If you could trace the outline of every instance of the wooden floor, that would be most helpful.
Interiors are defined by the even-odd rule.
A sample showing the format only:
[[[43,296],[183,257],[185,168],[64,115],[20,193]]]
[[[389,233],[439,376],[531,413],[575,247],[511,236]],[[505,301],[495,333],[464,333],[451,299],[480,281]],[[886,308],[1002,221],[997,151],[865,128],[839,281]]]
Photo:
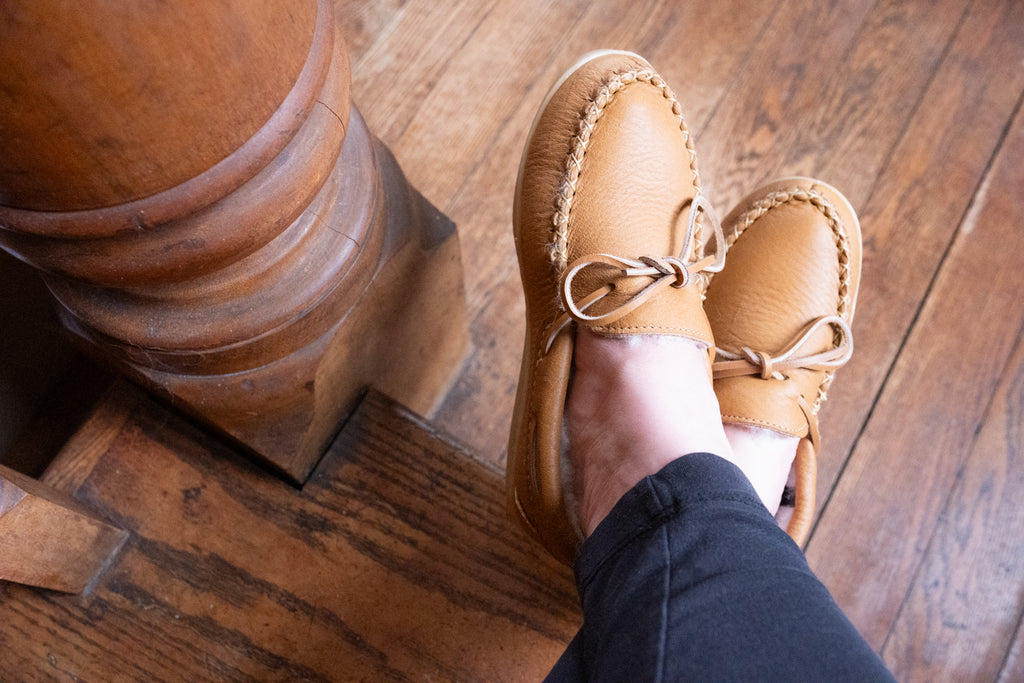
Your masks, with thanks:
[[[338,0],[339,12],[351,38],[355,100],[374,132],[393,150],[412,183],[459,225],[474,351],[432,417],[433,423],[491,465],[502,466],[521,349],[523,307],[511,234],[512,197],[521,146],[548,85],[582,53],[602,46],[632,50],[648,58],[676,90],[694,135],[705,189],[721,215],[758,184],[781,175],[814,175],[842,189],[859,212],[865,237],[863,282],[854,329],[856,354],[837,379],[821,418],[824,448],[819,478],[819,515],[807,549],[810,563],[860,630],[901,680],[1024,681],[1024,113],[1024,4],[1019,0],[931,1],[679,0]],[[284,645],[321,659],[327,638],[346,638],[361,662],[387,661],[389,678],[411,677],[421,656],[441,678],[470,679],[465,644],[431,652],[396,618],[389,638],[362,635],[359,623],[335,619],[350,606],[332,596],[316,601],[318,587],[269,560],[245,565],[246,573],[223,572],[238,556],[248,562],[266,550],[216,528],[222,518],[245,530],[244,506],[260,524],[250,530],[331,577],[330,552],[371,551],[389,561],[394,597],[433,604],[437,573],[473,584],[436,638],[450,645],[468,633],[491,635],[486,621],[474,621],[504,589],[500,578],[452,569],[450,554],[502,567],[494,528],[481,525],[456,547],[427,541],[419,515],[440,514],[444,525],[461,516],[424,498],[386,512],[406,520],[396,533],[351,491],[351,508],[326,495],[339,468],[355,466],[369,486],[401,487],[404,475],[360,463],[361,443],[381,450],[376,418],[355,423],[350,450],[330,456],[301,498],[156,408],[141,407],[141,428],[118,432],[83,491],[139,491],[137,504],[167,519],[136,519],[128,508],[107,511],[136,534],[131,548],[91,599],[67,598],[0,585],[0,607],[17,616],[0,625],[0,660],[28,679],[72,679],[91,669],[100,678],[183,678],[180,660],[207,666],[201,678],[346,678],[346,672],[315,658],[293,668]],[[502,633],[540,632],[548,662],[569,633],[575,614],[540,609],[523,598],[523,616]],[[501,495],[499,479],[473,471],[463,493],[489,500]],[[379,537],[328,536],[365,512]],[[447,458],[461,449],[407,435],[424,452]],[[384,622],[391,613],[356,593],[359,610]],[[150,541],[155,527],[180,539],[178,549]],[[306,619],[316,642],[280,626]],[[89,654],[122,645],[132,648],[109,662]],[[155,466],[177,474],[168,484],[145,478]],[[421,488],[453,486],[416,470]],[[551,588],[521,577],[530,590],[572,591],[566,582]],[[173,574],[166,593],[140,591],[164,582],[162,571]],[[381,658],[389,639],[402,653],[397,659]],[[257,624],[255,604],[279,621]],[[350,677],[382,680],[370,665]],[[138,456],[143,443],[167,463]],[[318,511],[315,519],[300,515],[300,503]],[[222,545],[202,545],[199,528]],[[373,585],[374,576],[358,572],[359,585]],[[251,588],[254,576],[274,582]],[[205,652],[191,638],[215,644]],[[220,468],[243,473],[231,481]]]
[[[1024,397],[1024,132],[1024,4],[1018,0],[718,1],[367,0],[339,5],[351,35],[356,100],[372,128],[392,148],[414,184],[459,224],[475,352],[434,417],[437,424],[484,458],[502,463],[521,347],[523,303],[518,287],[510,221],[517,161],[531,120],[548,86],[579,55],[598,46],[628,49],[646,56],[678,93],[696,142],[702,177],[720,215],[756,185],[781,175],[814,175],[842,189],[860,214],[865,238],[863,286],[854,331],[857,353],[840,374],[821,417],[825,447],[819,483],[820,516],[806,551],[813,566],[858,627],[902,680],[1024,680],[1024,454],[1021,449]]]
[[[71,494],[81,505],[130,532],[124,547],[84,595],[64,594],[0,581],[0,681],[483,681],[541,680],[578,629],[580,617],[571,574],[506,518],[502,472],[482,463],[382,394],[370,391],[301,490],[259,468],[226,445],[123,381],[114,384],[44,475],[44,482]]]

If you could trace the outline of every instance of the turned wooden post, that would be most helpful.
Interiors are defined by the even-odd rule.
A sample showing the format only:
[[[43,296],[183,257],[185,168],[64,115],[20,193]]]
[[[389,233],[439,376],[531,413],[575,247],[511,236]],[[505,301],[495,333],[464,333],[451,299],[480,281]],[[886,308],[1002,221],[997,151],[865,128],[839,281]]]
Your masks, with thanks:
[[[0,4],[0,246],[43,271],[65,326],[83,346],[153,391],[223,432],[297,481],[305,479],[367,384],[374,384],[417,411],[428,414],[466,351],[467,337],[459,248],[453,225],[408,185],[389,151],[371,135],[350,99],[346,49],[329,0],[226,0],[198,3],[95,3],[76,0],[23,0]]]

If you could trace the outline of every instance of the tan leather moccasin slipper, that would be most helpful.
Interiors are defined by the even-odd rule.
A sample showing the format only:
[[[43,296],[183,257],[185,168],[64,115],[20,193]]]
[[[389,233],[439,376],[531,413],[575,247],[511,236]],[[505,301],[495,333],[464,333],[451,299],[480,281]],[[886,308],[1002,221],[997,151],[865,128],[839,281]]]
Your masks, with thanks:
[[[725,255],[704,255],[704,243],[725,244],[721,229],[701,194],[695,154],[677,99],[661,77],[639,55],[603,50],[587,55],[554,86],[538,115],[526,145],[518,179],[514,213],[514,231],[526,303],[526,332],[522,366],[511,429],[507,466],[508,506],[556,558],[572,563],[581,535],[566,504],[563,462],[563,412],[572,369],[575,329],[579,324],[605,335],[657,334],[688,337],[707,345],[713,355],[713,337],[701,304],[708,276],[722,267]]]
[[[794,466],[796,478],[795,506],[786,531],[801,545],[806,540],[814,510],[817,453],[821,450],[816,417],[836,369],[846,363],[852,352],[851,324],[858,290],[861,261],[861,235],[856,215],[845,197],[828,184],[806,178],[789,178],[776,181],[751,194],[722,221],[728,247],[728,264],[709,286],[705,306],[718,347],[714,370],[714,388],[720,404],[723,422],[769,429],[801,438]]]

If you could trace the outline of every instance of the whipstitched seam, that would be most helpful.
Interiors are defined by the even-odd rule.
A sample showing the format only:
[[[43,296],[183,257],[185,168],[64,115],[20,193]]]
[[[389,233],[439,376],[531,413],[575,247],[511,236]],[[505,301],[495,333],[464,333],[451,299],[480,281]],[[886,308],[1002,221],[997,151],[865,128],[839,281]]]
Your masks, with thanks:
[[[565,171],[560,181],[553,219],[553,241],[549,245],[549,256],[559,273],[566,268],[568,261],[568,249],[567,245],[568,223],[585,154],[595,126],[616,93],[637,82],[646,82],[660,90],[664,98],[668,100],[677,119],[689,157],[695,191],[699,193],[701,188],[695,149],[684,119],[681,106],[674,93],[661,76],[648,67],[623,72],[613,75],[587,104],[578,122],[578,131],[572,140],[570,150],[565,162]],[[696,233],[700,234],[700,215],[696,220]],[[701,245],[697,243],[695,252],[701,254]]]
[[[552,231],[553,241],[548,244],[549,257],[559,273],[566,268],[568,261],[568,223],[584,158],[596,124],[617,93],[634,83],[645,82],[659,89],[663,97],[671,103],[672,112],[676,116],[688,155],[695,191],[699,194],[701,187],[695,148],[687,127],[681,106],[674,93],[661,76],[648,67],[614,74],[585,106],[578,121],[578,132],[572,139],[556,197]],[[703,248],[699,240],[701,218],[699,214],[695,221],[696,242],[695,251],[699,256]],[[547,355],[544,349],[539,349],[534,361],[535,367]],[[698,283],[706,289],[709,279],[700,274],[702,280]],[[695,332],[678,327],[679,332]]]
[[[833,205],[821,194],[814,190],[796,187],[790,189],[771,192],[756,202],[738,218],[732,230],[726,237],[727,248],[731,248],[743,232],[757,220],[774,208],[788,203],[805,202],[822,213],[825,217],[833,234],[833,239],[839,253],[838,258],[840,270],[839,279],[837,313],[846,319],[851,302],[850,291],[850,258],[849,243],[845,227]],[[818,394],[813,406],[813,412],[815,417],[827,396],[827,391],[834,378],[834,370],[827,371],[818,388]],[[840,343],[839,333],[834,331],[834,344]]]

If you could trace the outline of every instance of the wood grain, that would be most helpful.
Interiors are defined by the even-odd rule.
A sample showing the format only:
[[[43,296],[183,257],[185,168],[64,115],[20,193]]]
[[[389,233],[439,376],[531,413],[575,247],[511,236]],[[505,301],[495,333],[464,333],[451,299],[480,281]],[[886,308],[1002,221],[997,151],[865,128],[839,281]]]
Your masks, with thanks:
[[[78,489],[90,475],[97,462],[119,436],[132,411],[132,404],[138,396],[138,391],[122,380],[114,380],[96,403],[89,417],[66,443],[42,475],[42,482],[65,492],[72,492]]]
[[[825,506],[847,463],[888,375],[920,360],[900,351],[922,305],[937,293],[931,284],[971,205],[1024,90],[1020,3],[881,2],[757,6],[740,18],[725,5],[633,5],[637,11],[612,2],[591,4],[539,66],[537,53],[522,55],[510,67],[534,70],[525,89],[510,72],[503,92],[523,105],[502,121],[503,127],[445,207],[461,226],[475,353],[436,418],[486,458],[501,463],[520,350],[522,304],[508,229],[519,146],[546,85],[579,53],[608,44],[636,49],[653,61],[680,94],[695,131],[700,164],[714,200],[722,209],[756,183],[782,173],[815,173],[836,184],[850,196],[861,215],[865,238],[865,280],[855,327],[858,349],[853,362],[841,371],[822,416],[825,451],[819,481],[819,506]],[[872,530],[862,539],[814,541],[811,560],[835,577],[848,577],[847,560],[857,553],[886,557],[907,547],[900,534],[882,538]],[[878,614],[878,602],[870,592],[850,592],[843,598],[862,622]],[[435,168],[431,143],[421,151],[407,147],[411,170]],[[509,25],[507,38],[494,39],[491,50],[518,55],[519,25]],[[955,329],[931,322],[917,333],[936,344]],[[443,198],[455,182],[456,166],[429,186]],[[432,119],[417,135],[445,137],[442,119]],[[950,420],[962,420],[960,407],[949,404],[935,410]],[[700,48],[680,40],[693,27],[699,27]],[[914,573],[898,578],[891,595],[907,589]],[[911,510],[923,500],[899,498],[891,505]],[[989,321],[976,316],[971,328],[984,336]],[[943,309],[959,304],[940,298],[930,305]],[[936,515],[946,493],[937,490],[938,502],[927,514]],[[555,13],[550,24],[559,29],[563,20]],[[473,50],[472,37],[462,49]]]
[[[1024,528],[1024,512],[1020,504],[1024,491],[1024,433],[1024,330],[1017,332],[1016,347],[1006,367],[992,404],[988,405],[980,433],[969,452],[911,586],[882,649],[885,660],[901,680],[996,680],[1020,624],[1024,603],[1019,587],[1024,581],[1024,538],[1007,530]]]
[[[881,648],[917,570],[956,479],[967,458],[1024,323],[1024,299],[1019,295],[1024,252],[1007,246],[1020,242],[1021,209],[1015,191],[1024,180],[1018,160],[1024,147],[1024,128],[1018,115],[991,172],[990,188],[963,222],[867,424],[809,543],[809,562],[871,644]],[[984,320],[984,334],[974,331]],[[881,546],[885,552],[865,552]],[[935,334],[939,330],[956,331],[949,334]]]
[[[347,46],[352,64],[362,64],[365,53],[374,44],[393,22],[397,21],[405,7],[410,4],[406,0],[343,0],[335,3],[340,24],[344,26]]]
[[[964,219],[1024,91],[1024,72],[1017,66],[1024,57],[1024,36],[1015,28],[1024,22],[1024,7],[1011,0],[1003,3],[974,3],[952,39],[912,117],[891,151],[859,213],[865,240],[862,290],[854,326],[857,350],[849,364],[839,372],[820,417],[826,455],[819,462],[818,506],[823,508],[894,364],[923,301],[930,296],[930,286],[959,225]],[[929,332],[938,338],[949,331],[935,328]]]
[[[262,680],[538,680],[554,662],[579,624],[574,586],[568,573],[504,519],[502,475],[470,456],[410,413],[376,393],[368,396],[303,491],[262,472],[136,391],[107,397],[107,402],[130,407],[130,415],[75,495],[83,503],[132,531],[128,547],[87,597],[63,596],[13,585],[0,587],[0,679],[31,680],[48,675],[94,679],[205,680],[233,679]],[[106,413],[122,412],[109,404]]]
[[[937,83],[944,83],[937,71],[953,40],[957,37],[969,9],[964,3],[946,0],[920,1],[912,2],[880,2],[873,6],[837,66],[824,80],[810,84],[818,104],[806,107],[807,121],[794,131],[795,135],[777,155],[782,165],[770,171],[780,175],[801,174],[824,178],[842,179],[842,190],[856,207],[863,207],[877,186],[879,174],[890,160],[893,148],[919,112],[924,95]]]
[[[0,579],[52,590],[73,593],[83,592],[98,574],[115,555],[127,538],[126,532],[102,520],[64,493],[4,466],[0,466]]]
[[[720,208],[720,214],[725,215],[737,201],[761,184],[783,174],[783,159],[790,154],[801,129],[811,124],[810,117],[823,105],[822,88],[843,65],[845,56],[864,35],[861,29],[872,8],[871,4],[851,0],[825,4],[805,0],[783,3],[763,22],[761,34],[751,50],[748,67],[730,81],[728,90],[705,129],[699,132],[698,152],[703,158],[703,170],[711,197]],[[811,150],[798,148],[804,154]],[[827,150],[814,150],[820,155]],[[802,124],[794,125],[798,117]]]
[[[316,3],[254,3],[244,9],[236,2],[213,3],[199,12],[154,11],[121,5],[97,5],[84,12],[76,2],[53,0],[45,2],[10,2],[0,8],[0,108],[9,113],[0,120],[0,206],[47,211],[66,211],[118,205],[159,193],[192,179],[233,154],[262,128],[291,90],[305,62],[317,12]],[[190,131],[190,144],[183,147],[176,131]]]
[[[0,130],[11,132],[11,156],[0,167],[0,246],[43,271],[65,327],[84,350],[210,425],[297,482],[307,476],[372,378],[420,412],[430,412],[462,361],[467,337],[458,240],[452,223],[409,186],[393,157],[351,106],[349,56],[330,0],[208,6],[201,10],[165,5],[74,12],[74,20],[58,26],[43,18],[72,10],[61,0],[51,0],[5,24],[0,59],[20,66],[0,76],[0,90],[17,98],[17,105],[0,109]],[[103,146],[109,136],[81,121],[80,112],[97,126],[117,125],[116,113],[143,114],[154,106],[173,121],[155,117],[160,135],[133,120],[120,126],[125,145]],[[134,166],[148,146],[155,168],[166,155],[181,164],[207,163],[182,177],[180,167],[147,174]],[[176,52],[164,33],[182,12],[181,26],[200,47]],[[37,189],[52,193],[45,206],[21,200],[22,184],[49,173]],[[55,51],[74,56],[84,49],[95,61],[53,69],[44,68]],[[108,181],[119,188],[137,175],[140,187],[126,194],[96,195]],[[76,155],[64,148],[64,124],[80,135]],[[61,192],[64,173],[97,175]],[[112,25],[132,34],[132,40],[110,45]],[[201,151],[209,140],[236,145],[224,153]],[[102,167],[120,162],[130,175],[105,174]],[[75,109],[76,117],[50,125],[63,108]],[[193,107],[214,109],[208,120],[195,121]],[[234,120],[239,110],[259,123],[255,128]],[[266,56],[280,41],[287,42],[276,61]],[[53,98],[57,114],[34,103]],[[99,167],[76,165],[79,156],[99,162]],[[168,51],[168,63],[153,64],[162,49]],[[225,95],[233,106],[216,106]]]
[[[352,48],[354,98],[415,183],[459,225],[474,350],[435,418],[438,424],[490,463],[502,463],[515,386],[522,331],[522,303],[510,230],[512,193],[522,142],[548,85],[581,54],[598,46],[632,49],[649,58],[679,94],[696,141],[704,182],[720,213],[755,184],[783,173],[816,173],[848,193],[860,215],[865,238],[864,284],[854,325],[857,352],[837,378],[821,418],[825,449],[819,472],[819,527],[808,548],[811,563],[902,679],[1022,680],[1024,673],[1019,545],[1024,525],[1014,507],[1020,364],[1019,228],[995,224],[1011,210],[1023,184],[1012,178],[1024,81],[1024,5],[1014,0],[749,3],[598,0],[594,2],[419,0],[335,3]],[[331,675],[286,655],[276,642],[302,649],[310,639],[377,667],[377,679],[407,675],[381,655],[383,639],[364,635],[381,604],[368,599],[342,620],[338,595],[320,598],[309,578],[274,579],[287,588],[277,592],[243,552],[259,553],[280,577],[280,556],[255,547],[290,551],[318,576],[333,576],[308,548],[345,527],[348,541],[378,558],[324,584],[336,592],[373,583],[372,573],[385,566],[376,584],[403,598],[402,580],[430,580],[414,552],[426,531],[436,531],[416,493],[413,504],[389,503],[372,492],[407,481],[405,469],[438,491],[454,481],[402,459],[415,439],[385,422],[367,432],[393,465],[361,473],[372,486],[329,476],[321,488],[307,487],[322,507],[301,521],[292,501],[217,471],[234,456],[208,440],[198,450],[170,437],[170,451],[189,454],[188,464],[167,469],[184,482],[210,481],[189,509],[239,520],[241,507],[271,516],[281,533],[235,534],[220,555],[183,545],[142,545],[102,602],[56,601],[47,593],[17,594],[19,632],[0,630],[1,644],[33,672],[19,677],[179,677],[178,661],[193,662],[192,678],[312,678]],[[135,517],[150,504],[169,520],[146,522],[160,531],[188,519],[182,489],[149,483],[157,474],[142,440],[119,445],[125,475],[100,467],[82,490],[121,491],[118,476],[137,477],[144,495],[131,498]],[[326,491],[336,485],[355,501],[368,528],[349,526]],[[464,671],[423,647],[406,656],[451,679]],[[424,551],[423,567],[451,578],[461,571],[436,568],[452,547],[450,538]],[[117,643],[141,654],[115,654],[102,664],[93,643]],[[493,611],[495,593],[471,582],[476,607]],[[312,626],[259,618],[286,612],[289,605]],[[473,507],[430,499],[455,520]],[[501,647],[476,633],[460,642],[465,648]],[[403,637],[395,616],[376,636]],[[167,435],[178,431],[154,418],[146,429]],[[0,589],[0,609],[13,609],[7,585]],[[489,619],[472,621],[478,632],[492,633]],[[215,652],[200,644],[207,636],[223,642]],[[458,647],[454,640],[439,647],[447,658]],[[207,522],[203,533],[228,535]],[[90,642],[71,645],[73,630]]]

